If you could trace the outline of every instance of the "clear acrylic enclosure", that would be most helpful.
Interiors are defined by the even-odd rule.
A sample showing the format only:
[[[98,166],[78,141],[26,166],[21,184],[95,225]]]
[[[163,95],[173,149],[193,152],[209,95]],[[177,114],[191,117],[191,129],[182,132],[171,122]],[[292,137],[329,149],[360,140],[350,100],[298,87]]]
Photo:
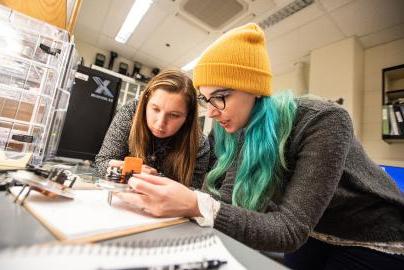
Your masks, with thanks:
[[[57,145],[57,138],[63,126],[64,117],[67,110],[70,94],[70,89],[73,83],[75,69],[78,59],[73,43],[69,42],[69,36],[67,31],[13,11],[0,5],[0,151],[26,153],[32,153],[32,159],[31,164],[38,165],[46,158],[46,147],[54,149]]]

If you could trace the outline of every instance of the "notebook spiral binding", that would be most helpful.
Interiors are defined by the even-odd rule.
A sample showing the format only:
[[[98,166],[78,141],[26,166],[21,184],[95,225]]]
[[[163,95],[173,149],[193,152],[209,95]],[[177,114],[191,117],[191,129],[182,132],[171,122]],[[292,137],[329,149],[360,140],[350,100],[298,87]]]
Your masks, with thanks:
[[[43,245],[41,246],[37,245],[26,247],[19,247],[15,249],[3,250],[1,256],[20,256],[23,254],[29,256],[39,256],[43,255],[48,256],[68,255],[91,256],[115,256],[113,257],[142,256],[167,255],[190,251],[204,249],[214,246],[218,243],[218,237],[211,233],[203,235],[169,239],[165,239],[125,241],[121,241],[104,244],[69,244]]]

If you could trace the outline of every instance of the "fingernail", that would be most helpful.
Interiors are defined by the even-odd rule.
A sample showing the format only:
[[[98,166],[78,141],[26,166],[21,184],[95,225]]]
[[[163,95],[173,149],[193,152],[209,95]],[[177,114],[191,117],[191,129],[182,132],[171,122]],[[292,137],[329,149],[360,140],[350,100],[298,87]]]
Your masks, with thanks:
[[[138,183],[136,178],[132,177],[133,178],[130,178],[129,182],[128,182],[130,186],[133,190],[137,190],[136,189]]]

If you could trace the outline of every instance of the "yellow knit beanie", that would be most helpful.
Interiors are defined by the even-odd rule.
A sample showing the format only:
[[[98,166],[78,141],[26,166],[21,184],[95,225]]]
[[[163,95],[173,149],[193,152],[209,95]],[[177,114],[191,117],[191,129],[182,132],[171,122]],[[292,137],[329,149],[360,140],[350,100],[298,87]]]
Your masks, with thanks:
[[[267,96],[271,95],[272,90],[271,83],[272,73],[270,68],[269,59],[266,46],[264,33],[260,27],[254,23],[250,23],[245,25],[231,30],[223,35],[205,50],[193,71],[193,80],[195,88],[202,86],[215,86],[226,87],[254,94]]]

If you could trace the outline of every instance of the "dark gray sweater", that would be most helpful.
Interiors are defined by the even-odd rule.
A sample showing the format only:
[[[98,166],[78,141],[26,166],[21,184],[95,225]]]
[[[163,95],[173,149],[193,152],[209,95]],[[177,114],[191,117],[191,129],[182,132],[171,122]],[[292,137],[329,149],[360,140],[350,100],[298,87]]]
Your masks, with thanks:
[[[214,227],[234,238],[254,248],[262,250],[286,252],[296,250],[306,241],[312,231],[356,241],[385,242],[404,241],[404,198],[391,178],[369,159],[361,145],[354,136],[351,120],[347,112],[339,106],[329,102],[305,99],[298,99],[298,109],[293,129],[289,139],[286,155],[290,171],[284,174],[284,187],[275,199],[268,203],[266,213],[259,213],[231,205],[231,196],[237,168],[233,166],[226,174],[220,186],[221,206],[214,223]],[[215,157],[211,157],[211,164],[215,162]],[[214,145],[212,136],[210,145]]]
[[[104,139],[101,149],[95,159],[96,173],[97,177],[103,177],[106,173],[108,163],[111,159],[122,160],[129,155],[129,136],[132,124],[132,119],[136,109],[137,104],[135,100],[134,100],[122,106],[116,114],[113,119]],[[209,155],[209,142],[205,136],[201,136],[199,150],[197,154],[197,160],[195,166],[193,177],[192,187],[197,188],[201,188],[204,177],[208,169]],[[161,171],[159,167],[171,147],[170,140],[165,139],[161,140],[156,138],[154,148],[155,148],[154,153],[149,154],[156,154],[156,160],[146,160],[144,162],[160,171],[167,176],[170,177],[167,172]]]

